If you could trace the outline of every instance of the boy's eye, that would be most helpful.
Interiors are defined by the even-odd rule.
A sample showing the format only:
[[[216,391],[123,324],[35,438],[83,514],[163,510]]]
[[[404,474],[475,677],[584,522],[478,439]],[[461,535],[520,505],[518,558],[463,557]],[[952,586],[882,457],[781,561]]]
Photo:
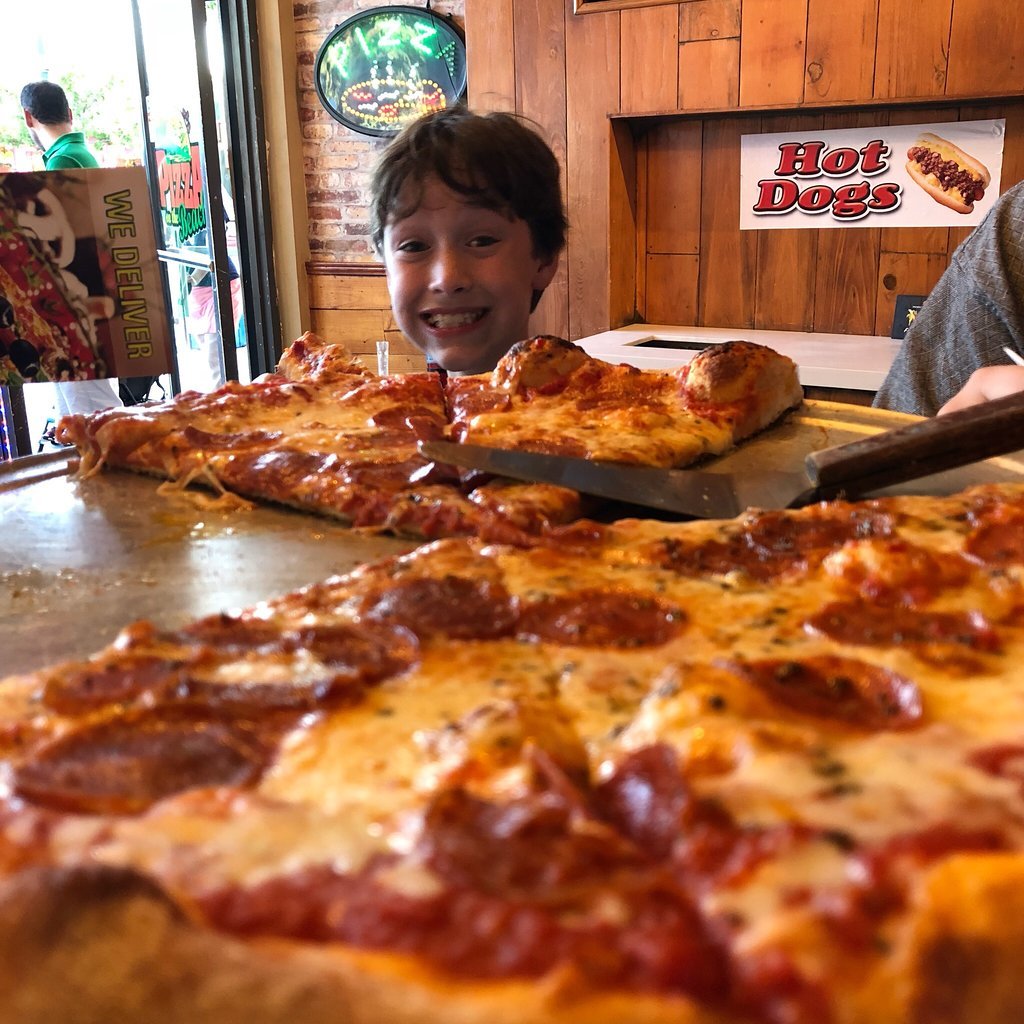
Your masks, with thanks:
[[[424,251],[427,247],[425,243],[415,239],[411,239],[398,243],[395,247],[397,252],[416,253]]]
[[[473,237],[468,244],[473,247],[488,247],[497,244],[499,240],[493,236],[484,234]]]

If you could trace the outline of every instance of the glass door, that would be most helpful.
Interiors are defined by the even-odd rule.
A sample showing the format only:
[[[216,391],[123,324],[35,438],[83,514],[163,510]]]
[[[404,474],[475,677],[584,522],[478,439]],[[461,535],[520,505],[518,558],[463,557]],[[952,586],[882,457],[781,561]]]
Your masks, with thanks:
[[[177,373],[174,389],[209,391],[230,379],[250,380],[252,374],[245,315],[243,261],[239,258],[238,227],[228,117],[223,27],[220,0],[132,0],[143,102],[147,163],[163,237],[159,255],[164,265],[174,326]]]

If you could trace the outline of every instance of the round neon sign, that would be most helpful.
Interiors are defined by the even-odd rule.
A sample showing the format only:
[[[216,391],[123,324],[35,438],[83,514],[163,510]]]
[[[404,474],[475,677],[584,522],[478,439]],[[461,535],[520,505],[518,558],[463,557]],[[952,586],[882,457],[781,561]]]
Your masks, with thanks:
[[[420,115],[458,102],[466,94],[466,51],[462,34],[453,22],[430,11],[409,6],[377,7],[357,14],[335,27],[318,50],[314,68],[314,82],[319,99],[331,116],[356,132],[377,136],[393,134]]]

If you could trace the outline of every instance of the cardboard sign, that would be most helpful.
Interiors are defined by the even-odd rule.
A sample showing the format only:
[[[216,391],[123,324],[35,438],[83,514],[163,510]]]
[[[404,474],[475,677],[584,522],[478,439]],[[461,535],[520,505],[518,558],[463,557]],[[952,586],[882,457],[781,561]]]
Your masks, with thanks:
[[[0,175],[0,384],[155,375],[171,370],[171,334],[162,289],[145,171],[140,167],[70,170]]]
[[[747,230],[810,228],[972,226],[980,222],[998,196],[1005,126],[1005,119],[742,136],[741,145],[740,229]],[[956,210],[937,199],[935,194],[915,180],[908,169],[910,151],[916,151],[945,182],[963,183],[950,197],[958,204],[962,199],[970,208]],[[969,155],[975,176],[957,178],[956,154],[949,144]]]

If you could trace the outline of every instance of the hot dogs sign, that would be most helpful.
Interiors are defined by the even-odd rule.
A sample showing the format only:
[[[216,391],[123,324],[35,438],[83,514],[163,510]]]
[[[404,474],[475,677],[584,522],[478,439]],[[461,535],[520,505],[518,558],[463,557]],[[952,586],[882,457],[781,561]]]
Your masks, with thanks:
[[[740,228],[746,230],[809,228],[969,226],[979,223],[998,194],[1005,123],[1004,119],[963,122],[753,135],[742,136]]]

